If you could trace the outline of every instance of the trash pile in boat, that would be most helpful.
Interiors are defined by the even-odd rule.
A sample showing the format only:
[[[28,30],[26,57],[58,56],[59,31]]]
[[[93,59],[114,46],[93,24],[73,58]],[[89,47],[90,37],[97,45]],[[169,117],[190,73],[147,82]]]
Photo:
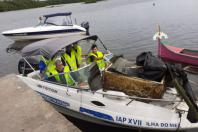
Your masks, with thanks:
[[[136,57],[136,64],[133,64],[135,63],[128,60],[127,60],[121,56],[115,56],[115,57],[111,59],[112,64],[103,74],[103,86],[104,90],[112,90],[121,91],[128,95],[132,95],[131,96],[135,95],[141,97],[158,98],[162,98],[163,95],[166,89],[166,85],[170,84],[170,76],[169,71],[167,67],[167,64],[165,63],[160,59],[156,57],[150,52],[144,52],[142,53]],[[176,71],[177,75],[184,74],[183,76],[179,76],[180,80],[181,84],[182,82],[181,80],[187,80],[187,76],[179,67],[175,66],[170,67]]]
[[[134,63],[127,60],[122,57],[118,57],[114,58],[113,63],[108,70],[104,72],[103,81],[104,79],[104,89],[107,90],[116,90],[121,91],[127,94],[128,95],[134,95],[142,97],[158,98],[162,97],[165,90],[164,82],[164,78],[163,77],[166,69],[165,65],[162,61],[157,58],[153,57],[151,53],[149,52],[147,53],[143,53],[137,57],[136,61],[136,65],[134,65]]]
[[[104,91],[110,90],[121,91],[130,96],[135,96],[147,98],[153,98],[158,99],[162,98],[164,93],[166,90],[167,86],[175,87],[179,95],[182,97],[189,107],[189,111],[187,118],[192,122],[197,122],[196,114],[198,110],[196,103],[196,97],[193,92],[188,80],[187,75],[183,70],[181,65],[173,65],[167,64],[160,59],[156,57],[150,52],[144,52],[136,57],[136,64],[123,58],[123,56],[116,56],[111,59],[112,65],[107,69],[109,70],[104,71],[102,79],[103,83],[103,87]]]

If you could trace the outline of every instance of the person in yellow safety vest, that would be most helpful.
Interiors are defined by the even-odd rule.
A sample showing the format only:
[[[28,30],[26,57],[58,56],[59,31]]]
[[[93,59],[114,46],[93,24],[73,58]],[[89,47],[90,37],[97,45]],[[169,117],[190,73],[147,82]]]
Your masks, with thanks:
[[[104,56],[102,52],[98,51],[97,45],[93,44],[91,48],[92,52],[89,53],[88,58],[89,63],[94,62],[96,62],[98,66],[101,71],[105,69],[106,65],[106,64],[103,58]]]
[[[49,59],[48,61],[46,58],[44,58],[42,55],[40,59],[40,62],[43,62],[45,64],[45,68],[43,72],[46,73],[52,69],[55,69],[55,59],[56,59],[56,57],[54,57],[53,59]],[[42,63],[40,63],[41,64],[41,66],[39,67],[40,68],[40,70],[42,69]],[[41,67],[41,68],[40,67]]]
[[[71,86],[75,85],[75,82],[71,76],[69,72],[70,72],[69,66],[64,66],[61,60],[60,59],[56,59],[55,62],[55,67],[54,69],[50,69],[47,73],[47,75],[46,80],[55,81],[60,83],[67,84],[67,86]]]
[[[66,47],[66,51],[63,55],[63,56],[65,63],[67,63],[68,64],[71,71],[76,71],[78,69],[77,66],[77,61],[75,56],[75,52],[71,45],[70,45]]]
[[[76,43],[72,45],[74,46],[73,47],[76,59],[78,69],[80,67],[82,60],[82,50],[81,46],[77,43]]]

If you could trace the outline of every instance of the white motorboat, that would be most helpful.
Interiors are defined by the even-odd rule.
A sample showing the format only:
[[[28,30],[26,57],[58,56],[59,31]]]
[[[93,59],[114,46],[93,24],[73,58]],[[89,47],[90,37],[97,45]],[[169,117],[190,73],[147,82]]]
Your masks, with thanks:
[[[54,105],[57,110],[65,114],[88,121],[104,125],[115,126],[113,127],[133,128],[144,129],[159,130],[172,131],[192,129],[198,129],[198,122],[192,123],[187,119],[188,111],[188,107],[187,103],[183,100],[179,94],[176,89],[167,89],[161,99],[147,98],[140,97],[134,96],[130,96],[125,93],[119,91],[115,91],[109,90],[104,91],[102,87],[95,88],[90,84],[92,83],[96,84],[97,80],[96,76],[91,76],[91,72],[93,68],[93,64],[88,64],[84,63],[78,71],[72,71],[78,73],[79,77],[81,78],[81,82],[76,81],[76,86],[67,86],[67,85],[49,81],[41,79],[42,78],[40,75],[39,70],[34,69],[28,61],[26,57],[41,55],[45,56],[47,58],[51,58],[55,56],[60,52],[64,51],[66,46],[71,45],[77,42],[81,45],[84,52],[87,53],[86,49],[90,49],[87,47],[94,43],[96,43],[100,48],[105,45],[100,46],[97,43],[98,37],[96,36],[74,36],[59,38],[53,38],[39,41],[25,47],[21,52],[24,61],[34,70],[25,76],[23,74],[17,76],[24,81],[28,86],[37,92],[47,101]],[[112,56],[112,54],[107,53],[104,58],[108,61]],[[99,73],[99,78],[101,75]],[[81,83],[83,81],[83,86]],[[56,45],[53,43],[56,42]]]
[[[34,40],[50,38],[56,37],[60,37],[74,35],[84,34],[88,34],[89,27],[89,23],[87,22],[83,22],[81,25],[81,26],[74,24],[73,23],[71,17],[72,12],[68,12],[64,13],[58,13],[45,15],[42,17],[38,17],[40,18],[40,22],[38,25],[31,27],[22,28],[18,29],[10,30],[2,32],[3,35],[15,41]]]

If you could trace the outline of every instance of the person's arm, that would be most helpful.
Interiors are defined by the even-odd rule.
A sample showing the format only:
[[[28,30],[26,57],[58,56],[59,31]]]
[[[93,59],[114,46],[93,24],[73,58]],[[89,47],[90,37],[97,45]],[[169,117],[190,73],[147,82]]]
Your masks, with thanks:
[[[95,58],[94,56],[89,56],[90,61],[93,62],[94,62]]]
[[[93,56],[88,57],[91,59],[91,62],[99,60],[102,60],[104,58],[104,54],[102,57],[96,57],[92,55]]]
[[[95,58],[96,62],[98,60],[102,60],[104,56],[100,57],[96,57],[98,58],[95,57]]]
[[[104,53],[103,55],[102,53],[103,56],[101,57],[95,57],[96,62],[98,60],[102,60],[104,57]]]

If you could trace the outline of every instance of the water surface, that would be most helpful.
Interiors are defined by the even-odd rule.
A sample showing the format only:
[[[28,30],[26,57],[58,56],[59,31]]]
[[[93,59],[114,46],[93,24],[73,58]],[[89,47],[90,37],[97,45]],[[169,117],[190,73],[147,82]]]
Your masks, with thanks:
[[[73,12],[73,16],[77,18],[77,22],[79,23],[83,21],[89,21],[90,25],[90,30],[91,34],[95,34],[99,35],[109,49],[113,52],[119,54],[124,54],[128,58],[135,61],[135,57],[140,53],[144,51],[151,51],[156,55],[157,44],[152,38],[157,29],[157,24],[160,24],[163,32],[167,33],[169,37],[168,42],[175,46],[186,48],[198,48],[198,7],[198,0],[109,0],[100,2],[91,4],[86,4],[78,3],[74,4],[62,5],[52,8],[45,7],[41,8],[6,12],[0,13],[0,32],[6,30],[18,28],[35,25],[38,23],[38,17],[41,15],[50,13],[71,11]],[[20,57],[17,55],[7,54],[5,50],[9,44],[14,42],[0,35],[0,76],[10,73],[17,73],[17,64]],[[197,76],[189,75],[192,80],[197,84],[198,84]],[[198,88],[196,85],[194,87]],[[152,4],[155,3],[155,6]]]
[[[18,28],[35,25],[38,23],[38,16],[45,14],[59,12],[72,11],[78,23],[86,20],[90,22],[90,33],[99,35],[104,42],[111,51],[118,54],[123,54],[130,59],[134,60],[137,55],[141,52],[146,51],[152,51],[155,55],[156,53],[157,44],[152,39],[153,35],[156,31],[157,24],[160,24],[163,31],[168,34],[169,38],[168,40],[172,45],[180,47],[189,48],[198,48],[198,24],[198,14],[197,16],[198,8],[198,1],[194,0],[124,0],[109,0],[91,4],[80,4],[82,3],[63,5],[52,8],[46,8],[48,7],[41,8],[6,12],[0,13],[0,32],[6,30]],[[5,51],[6,47],[14,42],[0,35],[0,67],[0,76],[10,73],[17,72],[16,67],[20,56],[7,54]],[[155,3],[155,6],[152,4]]]

